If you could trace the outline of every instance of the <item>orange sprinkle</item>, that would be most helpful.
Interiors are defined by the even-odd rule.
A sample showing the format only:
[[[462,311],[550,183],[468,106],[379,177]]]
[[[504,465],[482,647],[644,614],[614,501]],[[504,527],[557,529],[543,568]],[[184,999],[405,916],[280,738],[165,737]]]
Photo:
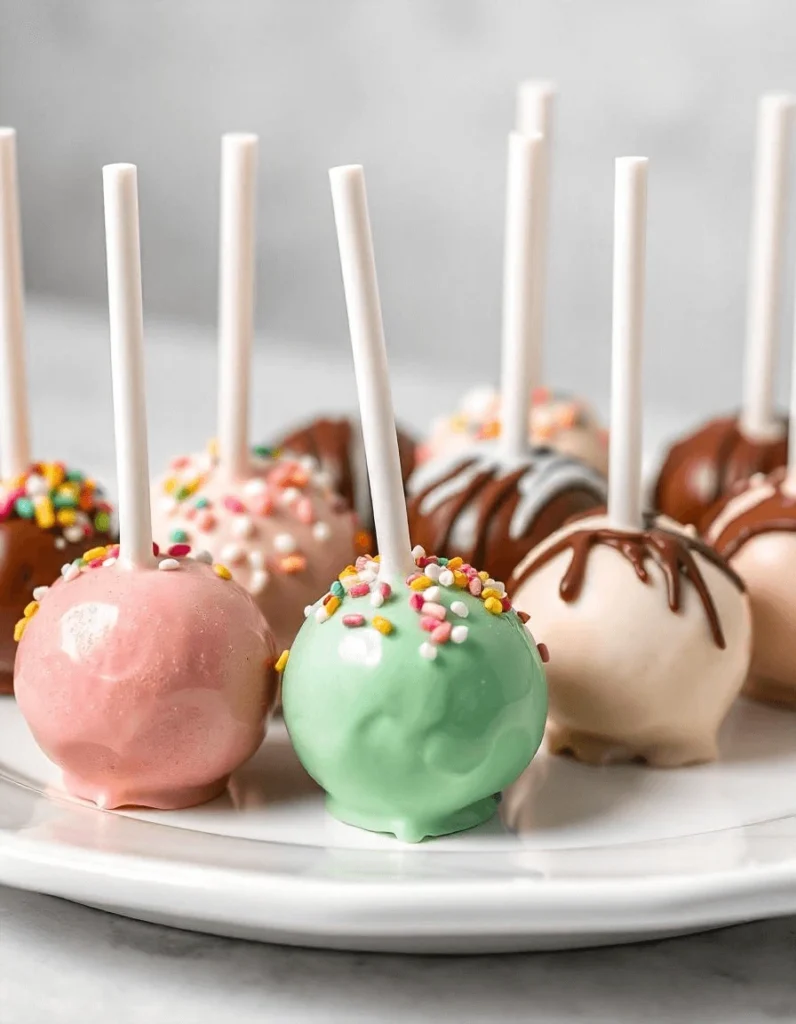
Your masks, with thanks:
[[[369,532],[364,530],[360,530],[356,532],[354,539],[355,549],[359,554],[367,554],[372,547],[373,538]]]
[[[287,665],[289,658],[290,651],[286,648],[281,654],[277,661],[276,660],[275,668],[278,673],[282,673]]]
[[[457,556],[450,559],[447,564],[447,568],[452,571],[460,568],[463,564],[463,557]]]
[[[228,580],[232,580],[232,575],[229,569],[224,565],[216,562],[212,567],[216,575],[223,579]]]
[[[307,561],[305,556],[300,554],[292,554],[280,559],[279,566],[282,571],[287,574],[295,574],[306,570]]]
[[[327,613],[330,616],[336,612],[340,605],[341,601],[337,596],[331,595],[328,601],[324,602]]]
[[[458,570],[453,572],[455,586],[460,588],[464,588],[468,586],[469,580],[465,573]]]

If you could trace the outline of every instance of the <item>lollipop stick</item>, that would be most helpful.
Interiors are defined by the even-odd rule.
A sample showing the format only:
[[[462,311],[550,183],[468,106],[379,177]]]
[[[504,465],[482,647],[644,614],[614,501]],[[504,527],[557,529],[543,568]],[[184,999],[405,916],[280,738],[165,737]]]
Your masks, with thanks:
[[[143,321],[138,206],[137,173],[135,165],[116,164],[103,167],[109,310],[120,535],[119,562],[130,567],[145,567],[153,564],[143,356]]]
[[[528,137],[542,135],[543,141],[539,174],[539,208],[534,257],[533,308],[533,339],[529,377],[532,387],[542,386],[544,379],[543,368],[547,273],[549,242],[550,199],[554,103],[556,95],[556,88],[553,82],[529,80],[520,84],[517,94],[517,132]]]
[[[792,496],[796,496],[796,315],[794,321],[794,331],[792,351],[791,380],[789,411],[788,450],[788,458],[785,483],[788,491]]]
[[[521,457],[528,452],[528,422],[532,368],[538,339],[535,335],[534,304],[536,277],[537,233],[539,225],[541,170],[543,143],[541,136],[526,137],[513,132],[509,138],[504,270],[503,319],[501,374],[502,416],[501,444],[504,455],[509,458]]]
[[[24,344],[24,294],[17,177],[16,134],[12,128],[0,128],[0,348],[0,477],[7,479],[26,473],[30,464],[29,419]]]
[[[775,417],[773,388],[774,364],[777,340],[783,258],[783,244],[786,209],[789,152],[796,98],[788,95],[765,95],[760,101],[757,130],[756,161],[749,266],[749,280],[744,388],[741,429],[750,440],[765,440],[777,435],[779,429]]]
[[[617,527],[634,530],[642,527],[641,490],[641,380],[645,279],[647,184],[648,162],[646,158],[629,157],[616,160],[614,240],[612,362],[610,460],[608,514]]]
[[[244,476],[248,468],[249,398],[249,381],[253,335],[254,295],[256,171],[258,138],[255,134],[226,134],[222,139],[221,204],[219,288],[219,418],[218,433],[220,466],[232,479]]]
[[[331,188],[350,332],[377,542],[381,557],[381,574],[384,579],[408,574],[415,567],[411,551],[391,393],[376,271],[363,168],[359,166],[343,166],[330,170]]]

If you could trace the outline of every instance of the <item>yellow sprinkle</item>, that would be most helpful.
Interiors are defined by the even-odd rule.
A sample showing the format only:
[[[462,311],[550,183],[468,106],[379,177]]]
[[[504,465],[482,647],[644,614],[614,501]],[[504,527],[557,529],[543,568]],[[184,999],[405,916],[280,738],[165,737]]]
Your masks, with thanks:
[[[467,420],[463,415],[458,414],[451,417],[450,424],[452,430],[458,433],[465,432],[467,428]]]
[[[357,574],[356,568],[352,565],[348,565],[342,570],[338,576],[338,579],[342,581],[345,578]]]
[[[275,665],[275,668],[278,673],[282,673],[287,665],[290,652],[288,648],[282,652]]]
[[[393,625],[391,621],[381,616],[374,616],[370,624],[383,635],[389,635],[393,630]]]
[[[208,452],[215,458],[218,454],[218,443],[217,439],[213,438],[208,441],[207,448]]]
[[[217,576],[223,579],[228,580],[232,579],[232,575],[230,571],[227,567],[220,563],[216,563],[212,567]]]
[[[502,606],[501,601],[494,597],[489,597],[484,601],[484,605],[487,611],[494,615],[498,615],[502,613]]]
[[[41,472],[51,489],[58,487],[63,483],[65,474],[63,466],[52,463],[45,463],[41,468]]]
[[[23,615],[25,619],[29,619],[35,615],[39,608],[39,601],[33,600],[25,607],[23,611]]]
[[[34,506],[35,520],[40,529],[51,529],[55,524],[55,511],[52,502],[49,497],[43,496],[35,501]]]
[[[495,598],[500,600],[502,596],[497,590],[491,587],[486,587],[488,588],[483,589],[481,595],[482,600],[485,600],[489,598]]]
[[[489,574],[485,571],[482,571],[478,572],[478,576],[484,583],[488,578],[489,580]]]
[[[90,562],[97,558],[105,557],[107,553],[107,547],[103,546],[98,546],[87,551],[82,557],[86,563]]]
[[[164,491],[168,494],[172,494],[177,488],[178,484],[178,480],[174,477],[170,477],[165,480],[163,485]]]
[[[57,523],[62,526],[69,526],[75,524],[77,516],[74,509],[65,508],[58,510],[56,517]]]
[[[19,642],[23,636],[29,620],[23,618],[16,623],[14,629],[14,634],[13,634],[15,642]]]
[[[421,576],[410,582],[410,588],[415,591],[422,591],[433,585],[433,581],[429,577]]]
[[[465,573],[458,570],[453,572],[454,578],[454,585],[460,588],[464,588],[468,586],[469,580]]]
[[[333,615],[340,606],[340,600],[337,596],[333,595],[326,602],[324,606],[329,616]]]
[[[463,563],[463,559],[457,555],[456,557],[449,559],[446,567],[452,571],[461,567]]]

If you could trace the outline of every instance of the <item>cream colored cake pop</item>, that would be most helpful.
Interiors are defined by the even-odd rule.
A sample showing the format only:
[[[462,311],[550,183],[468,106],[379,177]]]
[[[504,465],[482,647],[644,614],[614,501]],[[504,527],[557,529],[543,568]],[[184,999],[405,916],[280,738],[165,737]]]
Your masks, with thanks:
[[[751,649],[751,612],[742,582],[723,559],[683,527],[670,520],[648,521],[641,514],[640,376],[643,311],[646,160],[618,160],[615,237],[613,367],[610,476],[608,514],[593,515],[568,524],[534,549],[516,570],[509,586],[516,606],[531,613],[532,631],[549,648],[550,719],[548,742],[553,752],[568,752],[589,763],[642,759],[649,764],[669,767],[715,759],[719,727],[745,680]]]

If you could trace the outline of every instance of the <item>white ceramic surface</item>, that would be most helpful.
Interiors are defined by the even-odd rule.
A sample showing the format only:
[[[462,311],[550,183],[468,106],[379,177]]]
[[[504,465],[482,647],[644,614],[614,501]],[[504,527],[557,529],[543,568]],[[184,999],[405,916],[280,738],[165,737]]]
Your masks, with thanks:
[[[175,813],[104,813],[64,797],[56,770],[39,753],[11,699],[0,701],[0,883],[52,894],[136,918],[219,934],[331,948],[438,952],[558,948],[627,941],[796,912],[796,716],[757,705],[740,703],[723,733],[721,764],[666,772],[626,766],[596,770],[565,760],[541,757],[505,796],[500,818],[468,834],[413,846],[339,825],[326,815],[319,792],[298,764],[283,729],[277,726],[258,755],[236,775],[227,795],[204,807]]]

